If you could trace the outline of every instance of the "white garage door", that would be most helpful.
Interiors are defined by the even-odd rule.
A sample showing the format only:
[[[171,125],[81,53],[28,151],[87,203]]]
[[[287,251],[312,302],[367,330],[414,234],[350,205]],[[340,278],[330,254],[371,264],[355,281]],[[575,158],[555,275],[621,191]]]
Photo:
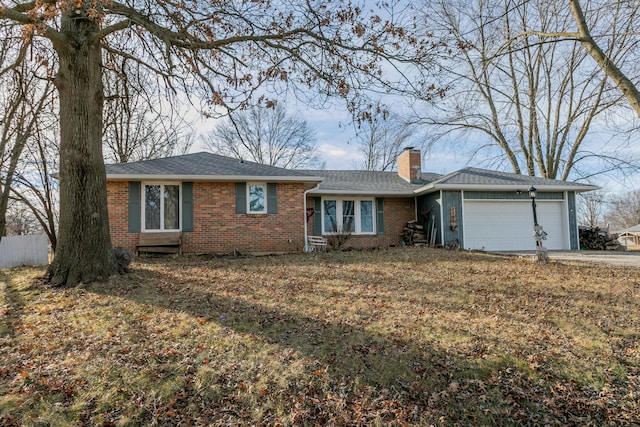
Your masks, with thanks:
[[[533,216],[531,202],[515,201],[474,201],[464,200],[464,247],[468,249],[483,249],[487,251],[512,250],[535,250],[535,240],[533,236]],[[570,249],[567,229],[562,201],[536,201],[538,222],[548,234],[547,239],[542,244],[548,249]]]

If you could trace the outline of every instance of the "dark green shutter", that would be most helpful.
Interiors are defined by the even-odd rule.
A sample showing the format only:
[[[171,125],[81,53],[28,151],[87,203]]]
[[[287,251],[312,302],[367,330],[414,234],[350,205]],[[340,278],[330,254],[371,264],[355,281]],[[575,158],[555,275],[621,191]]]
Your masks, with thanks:
[[[139,233],[141,230],[141,182],[129,182],[128,189],[128,232],[135,233]]]
[[[322,235],[322,220],[321,201],[321,197],[314,197],[313,200],[314,204],[313,233],[316,235]]]
[[[278,210],[277,203],[277,183],[267,183],[267,214],[277,214]]]
[[[194,228],[193,219],[193,182],[182,182],[182,232],[192,232]]]
[[[382,198],[376,198],[376,210],[377,218],[376,216],[377,222],[376,220],[377,230],[377,234],[381,235],[384,234],[385,229],[384,224],[384,199]]]
[[[246,189],[246,182],[237,182],[236,185],[236,213],[241,214],[247,214]]]

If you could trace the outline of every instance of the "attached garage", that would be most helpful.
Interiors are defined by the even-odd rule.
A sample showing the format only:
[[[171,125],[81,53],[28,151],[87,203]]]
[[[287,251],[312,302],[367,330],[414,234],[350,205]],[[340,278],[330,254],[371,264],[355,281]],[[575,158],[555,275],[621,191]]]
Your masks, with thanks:
[[[491,251],[536,251],[532,203],[528,189],[536,187],[537,195],[535,200],[538,222],[548,235],[542,244],[549,250],[579,250],[578,228],[576,214],[576,194],[581,191],[589,191],[597,187],[568,182],[470,168],[466,168],[423,187],[417,192],[416,214],[418,220],[434,222],[438,241],[442,245],[458,244],[465,249]]]
[[[463,248],[468,249],[477,249],[489,251],[512,250],[535,250],[535,241],[533,237],[534,228],[531,202],[519,200],[465,200],[463,205],[464,225],[464,239]],[[547,249],[553,250],[570,249],[566,205],[563,200],[536,200],[538,221],[544,228],[548,235],[544,245]]]

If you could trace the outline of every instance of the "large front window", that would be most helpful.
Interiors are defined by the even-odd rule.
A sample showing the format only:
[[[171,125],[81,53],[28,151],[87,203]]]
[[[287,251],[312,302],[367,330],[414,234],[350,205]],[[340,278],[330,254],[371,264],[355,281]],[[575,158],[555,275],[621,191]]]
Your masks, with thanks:
[[[323,233],[327,234],[336,233],[367,234],[373,234],[375,228],[373,210],[374,203],[373,199],[328,199],[323,199],[322,209],[323,223]]]
[[[143,206],[144,210],[143,218],[144,218],[143,230],[180,230],[180,184],[145,184],[144,189],[144,202]]]

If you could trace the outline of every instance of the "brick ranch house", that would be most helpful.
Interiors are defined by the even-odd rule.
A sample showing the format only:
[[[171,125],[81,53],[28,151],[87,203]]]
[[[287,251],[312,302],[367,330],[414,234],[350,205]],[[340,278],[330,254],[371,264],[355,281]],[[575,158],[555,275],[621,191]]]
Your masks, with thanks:
[[[304,251],[307,235],[329,236],[337,230],[350,229],[351,235],[345,247],[385,247],[399,244],[402,231],[408,221],[430,222],[439,245],[456,240],[464,249],[505,250],[535,250],[531,201],[526,190],[533,185],[538,189],[537,205],[539,221],[549,235],[545,245],[548,249],[579,249],[575,197],[576,192],[595,190],[593,186],[473,168],[467,168],[445,175],[422,172],[420,151],[408,147],[398,157],[398,172],[314,170],[290,170],[244,161],[204,152],[130,163],[107,165],[108,208],[113,244],[135,250],[143,233],[181,232],[181,252],[186,253],[270,253]]]

